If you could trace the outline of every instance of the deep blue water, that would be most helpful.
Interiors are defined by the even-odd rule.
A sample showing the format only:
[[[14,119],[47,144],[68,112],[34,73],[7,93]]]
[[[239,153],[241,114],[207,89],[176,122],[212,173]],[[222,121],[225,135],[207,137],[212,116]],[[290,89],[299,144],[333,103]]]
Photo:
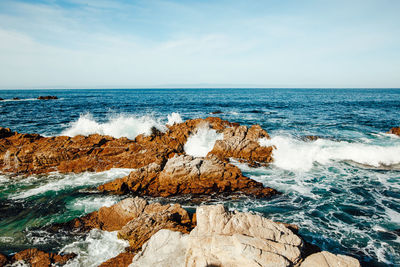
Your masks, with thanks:
[[[93,132],[132,137],[154,125],[161,127],[168,121],[167,116],[177,112],[183,120],[201,117],[216,116],[246,125],[259,124],[270,133],[272,143],[277,147],[274,164],[266,168],[253,169],[238,163],[245,174],[283,192],[282,196],[269,201],[261,201],[250,199],[225,204],[238,209],[256,211],[276,220],[298,224],[305,239],[318,245],[327,251],[355,256],[366,266],[400,265],[400,237],[395,231],[400,228],[400,138],[385,133],[392,127],[400,125],[400,89],[175,89],[137,89],[129,90],[0,90],[0,98],[7,99],[0,102],[0,126],[9,127],[18,132],[39,133],[48,136],[63,134],[87,134]],[[91,198],[78,192],[83,188],[95,185],[94,179],[99,179],[98,184],[121,174],[117,173],[107,174],[100,178],[87,173],[84,179],[59,175],[45,181],[34,178],[24,182],[15,182],[3,177],[0,186],[0,210],[10,215],[0,218],[0,252],[10,253],[30,244],[52,247],[56,251],[70,241],[54,240],[22,237],[13,232],[12,228],[22,229],[42,226],[51,222],[67,220],[98,208],[99,196]],[[60,99],[45,101],[33,100],[40,95],[56,95]],[[306,135],[316,135],[324,138],[310,143],[301,138]],[[66,181],[84,181],[92,181],[90,185]],[[21,218],[19,212],[26,212],[31,215]],[[22,101],[10,101],[14,97],[20,97]],[[103,202],[118,201],[107,197]],[[218,110],[223,113],[214,115],[209,114]],[[51,198],[50,205],[42,205]],[[18,212],[7,212],[15,208]]]

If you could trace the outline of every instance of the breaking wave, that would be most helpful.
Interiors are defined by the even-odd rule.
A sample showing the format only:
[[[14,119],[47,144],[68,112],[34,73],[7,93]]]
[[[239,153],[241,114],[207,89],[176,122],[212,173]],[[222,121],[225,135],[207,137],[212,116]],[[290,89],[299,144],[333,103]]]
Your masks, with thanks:
[[[335,141],[323,139],[318,139],[312,142],[307,142],[302,140],[298,140],[288,136],[276,136],[269,139],[260,139],[259,142],[261,146],[276,146],[273,151],[274,165],[285,170],[296,171],[308,171],[313,167],[314,163],[318,163],[324,165],[328,164],[334,161],[345,161],[376,168],[394,168],[400,166],[400,144],[384,145],[369,143],[352,143],[344,141]]]
[[[189,155],[197,157],[204,157],[213,149],[214,145],[217,140],[223,140],[223,134],[217,133],[216,130],[210,128],[208,124],[205,124],[198,127],[195,134],[189,137],[184,147],[185,152]]]

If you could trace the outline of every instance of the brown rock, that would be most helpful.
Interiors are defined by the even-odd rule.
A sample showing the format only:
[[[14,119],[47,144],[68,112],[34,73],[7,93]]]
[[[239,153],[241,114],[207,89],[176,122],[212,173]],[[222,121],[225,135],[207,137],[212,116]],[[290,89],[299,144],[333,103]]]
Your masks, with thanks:
[[[243,176],[239,168],[231,164],[226,163],[218,159],[216,156],[210,155],[205,158],[195,158],[191,156],[183,155],[170,158],[164,166],[155,164],[151,164],[133,171],[127,176],[105,184],[98,187],[99,191],[109,191],[119,193],[125,193],[129,191],[135,194],[139,195],[160,196],[164,197],[178,195],[189,194],[196,195],[218,193],[226,193],[239,192],[256,197],[268,197],[279,193],[275,190],[270,188],[265,188],[263,184]]]
[[[250,128],[244,126],[240,126],[225,128],[223,132],[224,135],[223,140],[217,140],[212,151],[208,153],[215,155],[221,159],[233,158],[248,162],[251,164],[258,162],[266,164],[272,161],[272,147],[261,147],[258,141],[261,138],[269,138],[269,134],[258,125],[254,125]]]
[[[11,136],[15,134],[15,132],[12,132],[10,128],[6,128],[0,127],[0,138],[6,138]]]
[[[36,99],[41,100],[47,100],[58,99],[58,97],[56,96],[40,96]]]
[[[396,127],[392,128],[389,132],[390,134],[394,134],[400,136],[400,127]]]
[[[64,264],[69,260],[75,257],[77,255],[73,254],[68,254],[62,255],[51,253],[47,253],[39,250],[35,248],[31,249],[27,249],[17,253],[11,258],[11,262],[22,261],[27,262],[30,266],[34,267],[51,266],[51,264],[58,264],[62,265]]]
[[[99,265],[99,267],[126,267],[130,265],[134,256],[134,254],[129,252],[124,252],[122,253],[121,253],[115,257],[108,260]]]
[[[5,266],[5,265],[8,261],[7,257],[4,255],[0,253],[0,266]]]
[[[169,126],[168,130],[164,133],[154,129],[150,136],[138,135],[134,141],[123,137],[118,139],[108,136],[97,135],[68,137],[67,136],[45,137],[35,134],[19,134],[3,128],[0,133],[0,167],[0,171],[4,172],[24,174],[36,174],[57,171],[64,173],[71,172],[96,171],[102,171],[114,168],[139,168],[152,163],[162,164],[169,158],[176,154],[182,154],[184,145],[187,139],[200,123],[207,123],[213,128],[220,131],[227,127],[237,125],[217,118],[189,120],[183,123]]]

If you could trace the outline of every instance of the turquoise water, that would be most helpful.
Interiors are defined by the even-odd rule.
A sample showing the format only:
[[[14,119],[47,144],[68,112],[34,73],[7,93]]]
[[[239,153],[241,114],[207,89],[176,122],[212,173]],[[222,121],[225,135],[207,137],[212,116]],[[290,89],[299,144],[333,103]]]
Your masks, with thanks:
[[[275,220],[298,224],[301,228],[300,232],[305,239],[316,244],[325,250],[357,257],[364,266],[387,266],[400,264],[400,165],[400,138],[385,133],[393,126],[400,126],[400,90],[388,89],[203,89],[169,90],[98,90],[0,91],[0,97],[6,99],[21,97],[22,101],[0,101],[0,125],[21,132],[33,132],[48,136],[99,133],[133,138],[155,126],[162,129],[167,121],[179,117],[184,120],[199,117],[206,118],[212,111],[221,110],[222,114],[212,115],[246,125],[259,124],[270,133],[271,140],[260,141],[277,147],[274,153],[275,162],[267,168],[251,168],[235,162],[247,176],[279,190],[285,194],[270,200],[243,199],[224,203],[232,208],[255,211]],[[27,179],[12,179],[0,175],[0,252],[9,254],[30,246],[56,251],[84,237],[70,233],[49,234],[45,228],[52,223],[66,221],[97,209],[102,205],[112,205],[121,197],[101,195],[92,190],[96,185],[124,176],[130,170],[113,170],[103,173],[86,173],[74,175],[51,174],[45,177],[31,177]],[[33,100],[40,95],[56,95],[60,99],[51,101]],[[317,135],[323,138],[311,142],[304,139],[304,135]],[[179,200],[189,207],[195,207],[190,201]]]

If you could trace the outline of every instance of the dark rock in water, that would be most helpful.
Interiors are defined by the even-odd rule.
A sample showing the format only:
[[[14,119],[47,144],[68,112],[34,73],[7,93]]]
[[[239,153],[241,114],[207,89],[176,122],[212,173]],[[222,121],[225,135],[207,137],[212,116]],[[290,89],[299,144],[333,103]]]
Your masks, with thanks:
[[[58,99],[58,97],[56,96],[40,96],[36,99],[41,100],[45,100]]]
[[[0,254],[0,266],[11,265],[18,261],[22,261],[30,266],[34,267],[38,267],[57,266],[66,264],[67,261],[77,256],[73,253],[69,254],[65,254],[61,255],[62,254],[49,253],[41,251],[35,248],[27,249],[17,253],[8,259],[5,255]]]
[[[387,133],[394,134],[400,136],[400,127],[394,127]]]
[[[18,97],[14,97],[13,100],[20,100],[20,98]]]
[[[252,110],[248,112],[251,113],[257,113],[255,114],[259,113],[263,113],[263,111],[257,110]]]
[[[15,134],[15,132],[12,132],[10,128],[6,128],[0,127],[0,138],[6,138],[11,136]]]
[[[398,236],[400,236],[400,228],[395,230],[392,232]]]
[[[224,113],[220,110],[216,110],[216,111],[211,112],[211,114],[219,114]]]
[[[5,100],[2,98],[0,98],[0,101]]]
[[[318,136],[310,135],[306,135],[308,136],[304,136],[303,139],[306,141],[314,141],[320,139],[320,137]]]

